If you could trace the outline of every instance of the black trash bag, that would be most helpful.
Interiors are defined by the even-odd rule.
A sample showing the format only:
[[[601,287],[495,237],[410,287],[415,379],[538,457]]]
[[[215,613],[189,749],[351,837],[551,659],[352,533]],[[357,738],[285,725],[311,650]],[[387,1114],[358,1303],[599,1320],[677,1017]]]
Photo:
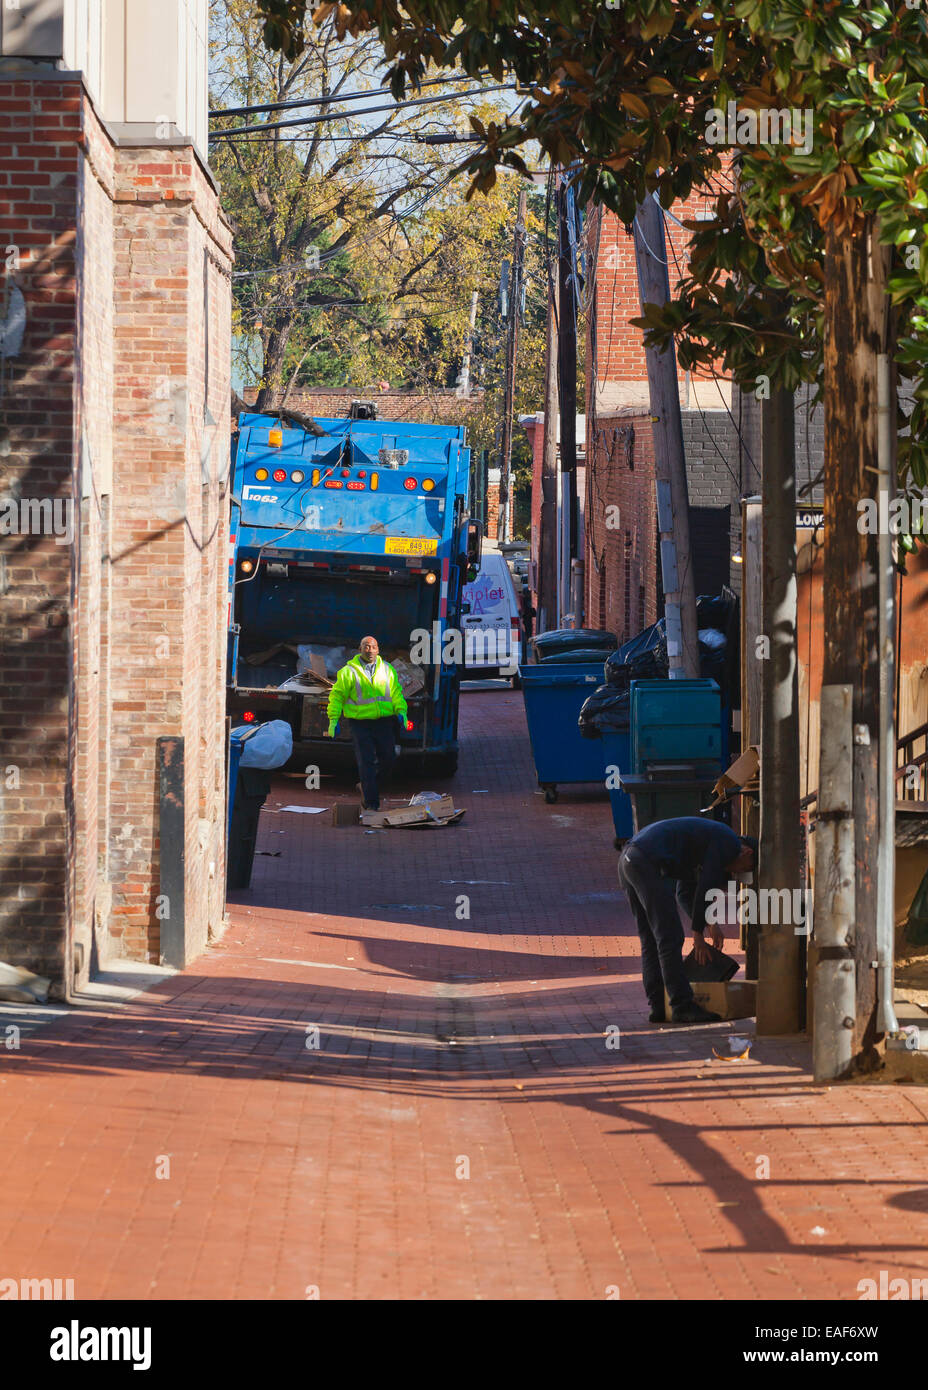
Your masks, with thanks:
[[[559,629],[539,634],[532,639],[536,660],[540,660],[557,652],[564,652],[576,649],[596,650],[601,659],[602,654],[614,650],[619,643],[616,635],[602,630],[580,629]]]
[[[590,649],[580,648],[561,652],[557,651],[549,655],[542,656],[536,664],[547,666],[573,664],[590,664],[599,665],[603,660],[603,650],[599,648]]]
[[[619,689],[625,689],[631,680],[669,678],[669,659],[667,654],[665,621],[662,619],[622,646],[605,661],[604,673],[605,681]],[[714,679],[723,689],[728,642],[724,632],[712,627],[702,627],[698,633],[700,672],[701,678]]]
[[[725,633],[733,606],[734,595],[728,590],[730,596],[726,597],[724,593],[719,595],[704,595],[697,597],[696,607],[698,628],[712,628]]]
[[[662,619],[627,642],[605,660],[604,677],[607,683],[625,690],[632,679],[661,679],[667,677],[669,670],[669,662],[667,654],[665,625]]]
[[[611,684],[605,684],[598,687],[584,703],[579,714],[578,723],[581,735],[588,738],[598,738],[604,732],[627,732],[629,728],[629,713],[630,697],[628,691],[619,691]]]

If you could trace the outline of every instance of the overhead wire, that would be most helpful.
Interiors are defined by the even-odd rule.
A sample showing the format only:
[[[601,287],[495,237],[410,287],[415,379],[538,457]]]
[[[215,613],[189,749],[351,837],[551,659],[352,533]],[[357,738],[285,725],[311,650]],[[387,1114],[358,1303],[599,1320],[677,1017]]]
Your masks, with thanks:
[[[374,97],[389,91],[389,83],[383,83],[378,87],[346,93],[333,92],[323,96],[224,108],[213,108],[208,113],[210,118],[227,116],[253,114],[258,112],[285,109],[294,109],[305,106],[322,105]],[[467,74],[461,74],[428,80],[415,84],[416,90],[450,82],[481,80]]]
[[[496,86],[458,93],[451,93],[366,108],[351,112],[333,112],[320,116],[298,117],[291,120],[248,125],[210,132],[208,139],[213,140],[245,134],[251,135],[257,132],[281,130],[286,128],[311,126],[353,119],[386,111],[392,112],[426,104],[445,103],[470,97],[488,95],[494,92],[515,90],[515,84],[503,84]]]

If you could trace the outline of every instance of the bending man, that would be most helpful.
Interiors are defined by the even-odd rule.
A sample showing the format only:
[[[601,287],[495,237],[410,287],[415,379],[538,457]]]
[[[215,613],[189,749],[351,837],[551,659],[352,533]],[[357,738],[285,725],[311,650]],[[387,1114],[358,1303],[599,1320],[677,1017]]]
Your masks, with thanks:
[[[678,908],[679,902],[691,913],[695,957],[701,964],[710,958],[704,939],[706,896],[710,889],[724,889],[733,876],[754,870],[756,863],[756,842],[739,836],[722,823],[697,817],[685,817],[655,822],[637,833],[626,846],[619,860],[618,875],[635,917],[641,941],[643,985],[651,1008],[649,1022],[665,1022],[664,990],[670,999],[673,1023],[718,1022],[721,1017],[697,1005],[683,967],[684,930]],[[715,924],[711,928],[713,946],[720,948],[725,936]]]

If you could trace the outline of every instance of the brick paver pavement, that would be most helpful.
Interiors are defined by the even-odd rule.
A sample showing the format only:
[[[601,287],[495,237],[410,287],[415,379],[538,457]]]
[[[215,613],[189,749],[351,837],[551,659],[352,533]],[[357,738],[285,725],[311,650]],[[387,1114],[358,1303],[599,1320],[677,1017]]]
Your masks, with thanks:
[[[73,1277],[77,1298],[279,1298],[404,1298],[719,1298],[855,1298],[861,1277],[928,1275],[928,1183],[922,1151],[928,1095],[915,1087],[814,1087],[803,1040],[760,1041],[745,1062],[716,1061],[710,1046],[744,1025],[662,1030],[647,1026],[631,918],[617,890],[609,805],[591,789],[565,788],[553,807],[536,794],[520,695],[502,689],[465,692],[462,703],[463,759],[453,792],[468,814],[455,829],[368,833],[273,809],[287,803],[324,804],[349,795],[354,775],[325,780],[323,794],[278,777],[262,822],[252,890],[238,897],[225,938],[193,966],[122,1010],[89,1017],[76,1011],[23,1038],[19,1052],[0,1049],[5,1181],[0,1186],[0,1277]]]

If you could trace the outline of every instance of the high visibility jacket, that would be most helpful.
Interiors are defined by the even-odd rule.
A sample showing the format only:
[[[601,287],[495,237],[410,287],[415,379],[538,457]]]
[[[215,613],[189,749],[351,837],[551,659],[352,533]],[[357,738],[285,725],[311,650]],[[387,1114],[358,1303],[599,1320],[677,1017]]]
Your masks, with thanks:
[[[405,721],[407,716],[407,705],[397,673],[391,665],[378,656],[372,682],[359,655],[352,659],[340,670],[330,693],[327,710],[330,725],[334,725],[343,713],[348,719],[371,720],[395,715]]]

